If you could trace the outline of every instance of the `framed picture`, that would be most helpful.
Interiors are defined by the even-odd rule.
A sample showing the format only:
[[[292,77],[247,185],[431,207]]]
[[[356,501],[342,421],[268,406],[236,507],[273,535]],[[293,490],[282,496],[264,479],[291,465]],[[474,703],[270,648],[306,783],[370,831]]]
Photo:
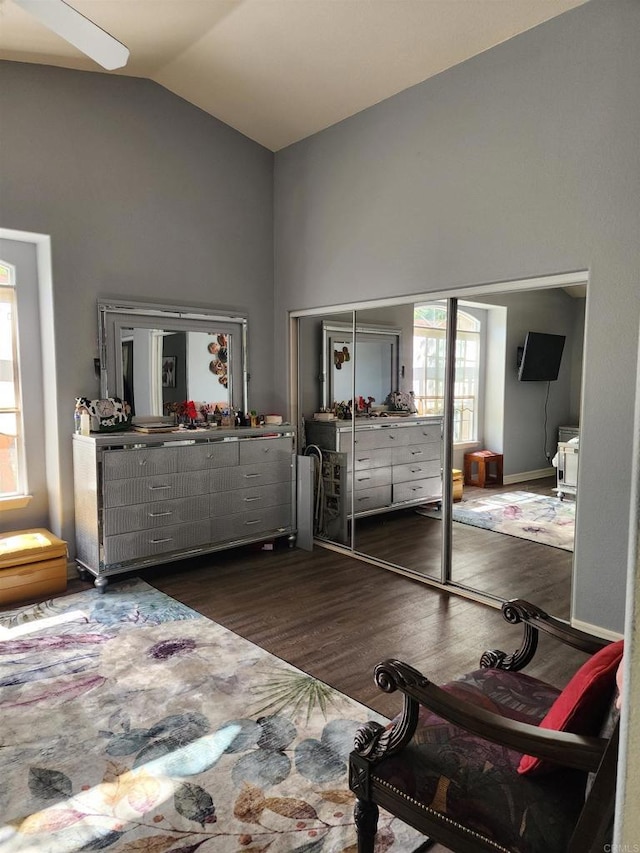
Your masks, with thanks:
[[[162,387],[172,388],[176,387],[176,359],[175,355],[170,357],[164,357],[162,363]]]

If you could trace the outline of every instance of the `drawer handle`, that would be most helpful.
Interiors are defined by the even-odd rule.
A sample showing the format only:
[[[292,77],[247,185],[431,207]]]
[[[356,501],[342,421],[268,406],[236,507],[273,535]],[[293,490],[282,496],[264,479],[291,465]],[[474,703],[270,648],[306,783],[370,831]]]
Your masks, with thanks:
[[[257,519],[255,520],[249,520],[245,522],[245,525],[253,525],[261,523],[261,519]]]
[[[411,490],[415,492],[416,491],[420,491],[424,488],[422,486],[419,486],[415,487],[411,487]]]
[[[361,482],[366,481],[371,479],[371,477],[367,476],[362,476],[357,478],[358,482]]]
[[[417,449],[419,450],[415,450],[411,451],[411,454],[415,456],[420,455],[422,455],[423,451],[422,449]]]
[[[371,457],[358,457],[357,460],[359,462],[365,462],[370,461]]]
[[[390,433],[388,434],[387,434],[389,439],[391,440],[395,440],[396,439],[396,435]]]
[[[155,486],[151,485],[148,487],[150,491],[159,490],[165,490],[170,489],[173,487],[170,485],[159,485]]]
[[[173,541],[173,537],[166,537],[168,538],[157,539],[153,539],[149,540],[150,544],[160,544]]]
[[[262,474],[260,473],[254,473],[250,474],[245,474],[243,475],[245,479],[256,478],[262,476]]]
[[[164,512],[151,512],[147,515],[152,518],[162,517],[169,516],[173,514],[172,511],[168,511]]]
[[[365,497],[360,497],[356,499],[359,501],[359,502],[371,500],[371,497],[369,496],[363,496]]]
[[[243,499],[245,503],[246,502],[253,502],[258,501],[261,499],[258,495],[258,497],[246,497]]]
[[[418,473],[422,472],[422,468],[418,467],[420,468],[411,468],[410,471],[412,473]]]

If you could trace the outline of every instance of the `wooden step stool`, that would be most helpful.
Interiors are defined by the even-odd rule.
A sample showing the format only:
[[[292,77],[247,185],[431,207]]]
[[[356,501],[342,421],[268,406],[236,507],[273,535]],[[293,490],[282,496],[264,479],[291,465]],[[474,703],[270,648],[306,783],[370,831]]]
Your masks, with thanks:
[[[0,534],[0,606],[65,591],[67,587],[67,544],[46,529],[37,528]]]
[[[503,455],[486,450],[464,453],[464,485],[477,486],[483,488],[489,485],[503,485]]]

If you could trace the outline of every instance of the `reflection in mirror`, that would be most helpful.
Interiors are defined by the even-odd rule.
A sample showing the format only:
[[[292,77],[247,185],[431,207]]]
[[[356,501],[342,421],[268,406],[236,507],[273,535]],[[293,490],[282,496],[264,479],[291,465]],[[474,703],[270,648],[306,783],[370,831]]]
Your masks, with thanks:
[[[212,410],[217,406],[222,409],[232,406],[237,411],[246,412],[248,408],[247,392],[246,349],[247,322],[245,318],[194,309],[126,303],[115,304],[100,302],[98,306],[102,396],[119,396],[131,403],[134,418],[145,419],[168,416],[186,400],[202,403]]]
[[[349,368],[353,351],[353,325],[324,321],[323,328],[325,379],[324,384],[323,407],[332,410],[338,404],[348,404],[354,399],[361,399],[368,410],[372,407],[379,409],[385,405],[391,393],[398,389],[399,375],[399,355],[401,343],[401,329],[357,324],[355,331],[359,357],[355,366],[355,387],[353,386],[354,374]]]
[[[352,347],[352,336],[347,333],[348,328],[353,329],[353,312],[341,314],[298,318],[298,400],[300,445],[303,453],[314,459],[314,534],[318,539],[351,547],[351,532],[348,519],[351,513],[351,499],[349,489],[352,470],[352,420],[337,419],[334,413],[326,411],[328,395],[326,388],[333,365],[329,365],[327,325],[339,327],[342,346]],[[344,360],[341,366],[341,379],[347,387],[353,387],[354,375],[354,359]]]
[[[358,310],[356,316],[357,326],[388,325],[398,331],[399,349],[398,368],[392,390],[403,396],[407,403],[406,411],[375,411],[360,433],[356,427],[356,457],[354,477],[356,484],[356,495],[361,511],[356,513],[354,525],[354,545],[358,552],[397,567],[440,580],[442,576],[442,524],[441,519],[443,446],[441,413],[419,415],[412,397],[413,323],[413,305],[402,305],[390,308]],[[362,363],[368,361],[370,351],[365,342],[357,339],[355,347],[356,378],[360,372]]]
[[[179,404],[186,400],[205,402],[212,407],[218,406],[221,410],[229,407],[231,398],[228,365],[229,352],[233,349],[232,336],[217,332],[187,332],[156,329],[122,328],[121,333],[123,390],[124,398],[131,404],[133,416],[166,416]]]
[[[534,287],[528,282],[488,286],[453,300],[424,300],[377,309],[358,310],[356,316],[300,318],[300,412],[313,413],[322,404],[323,372],[321,319],[400,328],[399,389],[413,390],[417,413],[438,416],[444,412],[447,364],[447,309],[452,301],[457,302],[457,326],[452,348],[454,366],[451,463],[452,497],[448,510],[453,515],[451,561],[445,581],[495,601],[516,597],[529,598],[557,617],[569,619],[576,507],[579,500],[578,476],[583,344],[585,327],[586,275],[574,274],[563,283],[559,275]],[[423,507],[359,516],[344,538],[337,534],[332,541],[347,543],[359,553],[418,575],[441,579],[442,512],[428,501]],[[518,380],[518,353],[530,330],[566,336],[559,376],[555,382]],[[465,454],[486,450],[503,456],[503,483],[486,483],[484,487],[464,482]],[[504,525],[473,516],[475,500],[499,502],[516,491],[543,499],[531,524],[529,509],[507,497],[508,506],[500,509]],[[506,520],[520,524],[520,533],[508,528]],[[357,343],[350,364],[360,362]],[[529,538],[523,538],[524,527],[529,528]]]
[[[460,314],[478,320],[478,346],[469,346],[468,320],[465,328],[458,323],[456,342],[456,408],[466,416],[457,420],[461,428],[472,425],[471,442],[462,438],[454,445],[454,467],[464,471],[464,454],[485,449],[501,455],[502,478],[493,463],[488,462],[484,487],[478,462],[468,456],[469,471],[462,498],[453,507],[453,549],[451,573],[452,581],[500,598],[528,597],[559,618],[569,618],[576,503],[575,494],[569,497],[557,491],[563,474],[556,468],[559,444],[567,428],[577,436],[579,429],[586,286],[495,294],[459,304]],[[518,352],[530,331],[566,336],[557,381],[520,381],[518,377]]]

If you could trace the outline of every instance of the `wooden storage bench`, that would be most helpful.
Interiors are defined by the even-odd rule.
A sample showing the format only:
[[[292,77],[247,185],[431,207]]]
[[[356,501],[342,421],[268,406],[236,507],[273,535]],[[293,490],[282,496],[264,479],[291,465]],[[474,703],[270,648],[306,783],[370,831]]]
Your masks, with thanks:
[[[45,529],[38,528],[0,534],[0,606],[65,591],[67,586],[67,544]]]

